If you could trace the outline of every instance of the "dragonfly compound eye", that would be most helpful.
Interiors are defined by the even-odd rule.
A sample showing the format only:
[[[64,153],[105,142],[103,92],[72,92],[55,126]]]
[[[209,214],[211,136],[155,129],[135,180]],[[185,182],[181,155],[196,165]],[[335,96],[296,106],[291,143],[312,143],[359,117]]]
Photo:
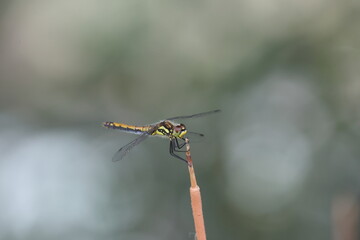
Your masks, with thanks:
[[[176,126],[180,128],[179,135],[180,139],[181,138],[187,133],[187,130],[184,124],[179,124],[181,125]]]
[[[174,131],[177,133],[181,132],[183,128],[182,127],[181,125],[177,125],[174,127]]]

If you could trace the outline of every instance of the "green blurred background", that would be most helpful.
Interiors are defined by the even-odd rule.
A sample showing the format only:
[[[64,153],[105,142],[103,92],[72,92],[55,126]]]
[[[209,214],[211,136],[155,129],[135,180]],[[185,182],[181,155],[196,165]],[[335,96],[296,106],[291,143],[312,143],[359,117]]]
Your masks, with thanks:
[[[148,124],[168,117],[191,114],[220,108],[221,113],[184,122],[190,130],[205,133],[205,140],[192,143],[192,153],[199,184],[201,188],[208,239],[297,240],[310,239],[357,239],[360,182],[360,2],[355,0],[281,1],[277,0],[209,1],[188,1],[78,0],[68,1],[17,0],[0,2],[0,239],[77,239],[174,240],[195,239],[189,196],[189,180],[186,164],[169,156],[167,140],[152,138],[138,146],[121,162],[112,163],[113,153],[136,136],[100,127],[102,121],[115,121],[133,124]]]

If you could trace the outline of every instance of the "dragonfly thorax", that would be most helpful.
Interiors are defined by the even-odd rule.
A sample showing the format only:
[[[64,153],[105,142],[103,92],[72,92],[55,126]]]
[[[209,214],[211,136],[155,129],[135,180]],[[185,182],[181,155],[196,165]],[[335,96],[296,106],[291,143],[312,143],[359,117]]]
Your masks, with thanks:
[[[171,138],[175,138],[173,137],[179,138],[183,138],[183,137],[187,132],[187,130],[184,124],[176,124],[169,121],[163,121],[159,123],[158,122],[156,130],[152,133],[152,135],[156,135],[165,136]]]

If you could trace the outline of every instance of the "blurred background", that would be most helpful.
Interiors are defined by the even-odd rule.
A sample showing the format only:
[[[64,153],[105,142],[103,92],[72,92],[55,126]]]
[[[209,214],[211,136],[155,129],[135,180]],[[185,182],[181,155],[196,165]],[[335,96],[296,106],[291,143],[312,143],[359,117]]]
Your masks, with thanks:
[[[360,2],[355,0],[281,1],[277,0],[209,1],[138,1],[128,0],[18,1],[0,1],[0,239],[115,239],[136,240],[195,239],[190,203],[188,170],[185,164],[169,155],[167,139],[150,138],[135,148],[121,161],[115,163],[110,160],[118,149],[136,137],[119,131],[102,128],[101,121],[113,121],[142,125],[170,117],[220,109],[221,113],[184,121],[189,130],[204,133],[205,139],[192,143],[192,155],[201,191],[208,239],[295,239],[358,239],[360,178]]]

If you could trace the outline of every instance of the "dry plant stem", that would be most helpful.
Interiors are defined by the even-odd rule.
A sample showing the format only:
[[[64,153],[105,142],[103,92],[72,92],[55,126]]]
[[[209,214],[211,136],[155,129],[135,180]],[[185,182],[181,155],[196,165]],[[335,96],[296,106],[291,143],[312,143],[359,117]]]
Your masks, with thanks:
[[[333,235],[333,240],[355,240],[359,239],[359,232],[358,228],[359,224],[359,213],[360,207],[358,201],[358,196],[355,194],[350,192],[348,193],[344,193],[335,197],[332,203],[332,209]]]
[[[189,141],[190,140],[186,139],[186,159],[188,163],[188,167],[190,176],[191,187],[190,188],[190,193],[192,209],[194,221],[196,234],[196,239],[199,240],[206,240],[206,236],[202,207],[201,195],[199,186],[197,185],[196,178],[193,166],[193,163],[191,158]]]

